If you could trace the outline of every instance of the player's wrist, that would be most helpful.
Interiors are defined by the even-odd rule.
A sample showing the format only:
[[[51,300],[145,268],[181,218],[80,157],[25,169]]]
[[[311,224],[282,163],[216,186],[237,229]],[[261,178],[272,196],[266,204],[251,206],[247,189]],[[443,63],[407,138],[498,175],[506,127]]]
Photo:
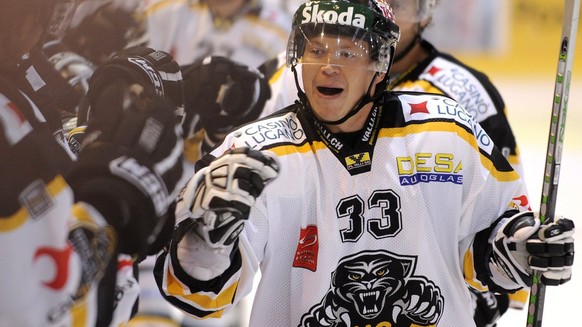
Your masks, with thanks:
[[[211,247],[196,231],[196,227],[201,224],[193,219],[188,219],[183,221],[176,227],[172,241],[171,240],[169,251],[172,258],[174,270],[180,275],[184,274],[190,278],[197,281],[209,281],[225,273],[232,265],[233,261],[240,261],[238,250],[238,241],[228,246],[219,248]]]
[[[238,249],[237,242],[231,244],[223,247],[211,247],[207,241],[202,238],[196,232],[188,232],[177,246],[177,254],[181,267],[187,274],[196,279],[202,281],[207,281],[215,278],[223,274],[231,266],[231,256],[232,252]]]

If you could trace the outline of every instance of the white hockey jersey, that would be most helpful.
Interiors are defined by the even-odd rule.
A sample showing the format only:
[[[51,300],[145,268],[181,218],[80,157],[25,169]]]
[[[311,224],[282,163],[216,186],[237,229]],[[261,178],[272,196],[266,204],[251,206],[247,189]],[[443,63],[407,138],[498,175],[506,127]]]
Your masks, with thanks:
[[[389,93],[383,101],[377,102],[355,144],[350,145],[318,123],[297,104],[264,119],[241,127],[229,134],[221,145],[198,163],[203,165],[232,147],[249,147],[273,153],[280,162],[280,174],[257,199],[239,241],[240,254],[234,256],[230,267],[220,276],[207,282],[192,279],[179,265],[174,244],[158,258],[156,269],[157,281],[166,298],[177,307],[199,317],[220,317],[223,311],[251,292],[254,275],[260,267],[261,279],[256,291],[250,321],[252,327],[291,326],[474,326],[472,304],[466,283],[483,290],[489,281],[476,278],[485,276],[483,252],[473,249],[486,249],[487,240],[474,243],[476,233],[487,229],[509,209],[526,210],[528,205],[523,182],[494,145],[491,139],[460,105],[448,97],[410,93]]]
[[[186,65],[209,55],[220,55],[254,67],[275,56],[285,49],[291,25],[290,17],[283,12],[272,8],[261,8],[242,14],[232,21],[227,22],[214,19],[205,2],[184,0],[159,0],[152,3],[147,8],[146,27],[149,40],[147,45],[152,48],[169,52],[180,65]]]
[[[98,318],[97,301],[97,278],[101,278],[104,268],[103,257],[111,255],[113,251],[114,237],[100,213],[84,203],[74,203],[73,193],[63,176],[71,166],[72,161],[65,149],[53,136],[47,126],[45,118],[31,100],[0,77],[0,200],[0,247],[2,251],[2,263],[0,267],[0,326],[55,327],[73,326],[77,327],[94,326]],[[139,291],[128,256],[120,256],[116,279],[116,309],[111,326],[116,326],[128,321]]]

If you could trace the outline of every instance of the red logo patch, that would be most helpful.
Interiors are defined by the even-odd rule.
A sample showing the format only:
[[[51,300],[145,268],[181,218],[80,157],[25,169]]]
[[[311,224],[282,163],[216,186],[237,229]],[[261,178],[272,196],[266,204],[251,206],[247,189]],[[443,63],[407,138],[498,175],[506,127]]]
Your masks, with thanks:
[[[318,246],[318,238],[317,227],[313,225],[308,225],[305,229],[301,229],[300,234],[299,240],[293,263],[293,267],[305,268],[315,272],[317,268]]]
[[[427,108],[427,101],[423,102],[418,104],[410,103],[409,104],[411,108],[411,113],[409,114],[424,113],[429,113],[428,109]]]
[[[433,66],[428,70],[428,74],[429,74],[433,76],[437,74],[437,73],[441,71],[441,69],[435,66]]]

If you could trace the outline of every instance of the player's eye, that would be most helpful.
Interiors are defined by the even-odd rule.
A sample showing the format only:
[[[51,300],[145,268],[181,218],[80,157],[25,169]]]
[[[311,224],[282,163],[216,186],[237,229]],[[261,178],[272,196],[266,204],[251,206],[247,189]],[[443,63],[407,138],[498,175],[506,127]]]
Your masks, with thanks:
[[[341,50],[338,50],[337,53],[337,57],[340,59],[349,59],[357,57],[357,53],[353,51],[345,49]]]
[[[316,58],[322,57],[326,55],[326,51],[324,48],[318,47],[310,47],[308,50],[307,55]]]

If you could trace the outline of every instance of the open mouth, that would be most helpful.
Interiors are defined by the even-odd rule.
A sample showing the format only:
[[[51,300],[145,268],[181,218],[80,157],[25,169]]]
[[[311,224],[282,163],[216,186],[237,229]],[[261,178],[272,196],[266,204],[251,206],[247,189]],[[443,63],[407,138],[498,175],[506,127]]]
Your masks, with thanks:
[[[322,94],[327,96],[331,96],[339,94],[344,91],[343,90],[342,88],[338,88],[326,87],[318,86],[320,87],[317,87],[318,92]]]

